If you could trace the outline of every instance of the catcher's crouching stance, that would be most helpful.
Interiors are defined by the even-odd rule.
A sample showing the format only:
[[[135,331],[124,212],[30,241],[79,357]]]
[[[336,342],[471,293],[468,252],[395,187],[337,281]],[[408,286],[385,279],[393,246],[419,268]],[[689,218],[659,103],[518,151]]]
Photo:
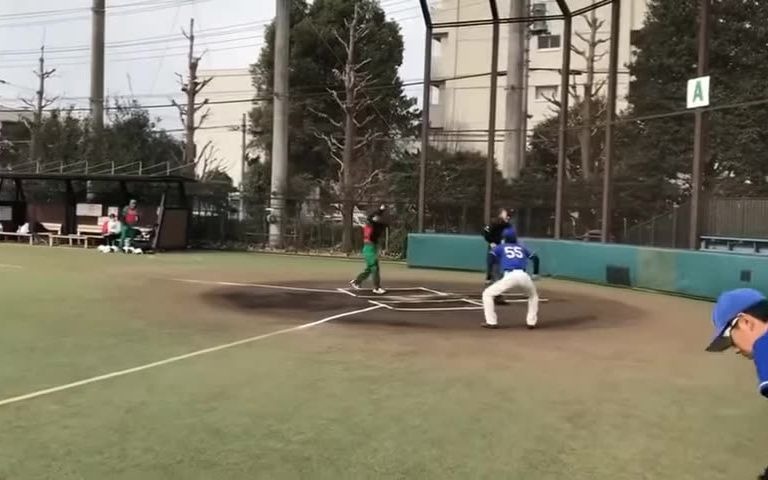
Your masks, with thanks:
[[[536,327],[539,301],[537,290],[531,277],[526,270],[529,258],[534,261],[534,272],[538,271],[538,257],[530,252],[525,246],[519,244],[514,229],[509,228],[503,231],[503,243],[494,247],[492,252],[501,274],[501,278],[486,288],[483,292],[482,297],[485,319],[484,328],[498,328],[498,321],[494,303],[494,298],[511,289],[521,289],[528,297],[528,306],[526,320],[527,328],[532,329]]]

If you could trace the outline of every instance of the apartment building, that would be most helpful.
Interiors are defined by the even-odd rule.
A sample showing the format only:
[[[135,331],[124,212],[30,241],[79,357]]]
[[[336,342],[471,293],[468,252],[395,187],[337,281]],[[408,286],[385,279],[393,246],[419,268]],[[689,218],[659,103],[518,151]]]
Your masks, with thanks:
[[[475,26],[434,30],[432,44],[433,53],[431,102],[430,111],[434,145],[486,152],[490,107],[490,78],[487,74],[491,69],[492,26]],[[524,104],[527,115],[527,131],[546,118],[557,113],[549,98],[559,98],[561,78],[563,21],[549,21],[544,25],[537,24],[535,29],[543,32],[536,35],[529,33],[525,48],[527,61]],[[631,42],[632,32],[641,29],[647,7],[646,0],[622,0],[620,19],[618,96],[619,108],[624,107],[629,84],[629,77],[626,66],[631,59],[632,51]],[[491,19],[488,0],[440,0],[433,4],[433,19],[435,23]],[[511,26],[503,24],[500,29],[499,70],[496,119],[497,130],[505,130],[507,80],[505,75]],[[572,83],[580,93],[583,87],[587,62],[583,56],[571,52]],[[588,38],[591,32],[586,17],[573,18],[573,46],[584,50],[589,44],[579,37]],[[596,51],[598,58],[595,64],[596,81],[603,81],[607,78],[609,42],[598,44]],[[609,4],[596,10],[596,18],[603,23],[596,31],[597,40],[608,40],[611,27],[611,8]],[[528,0],[530,9],[538,14],[555,15],[560,13],[556,0]],[[505,175],[509,174],[509,166],[504,157],[504,133],[496,135],[496,161]],[[525,0],[497,0],[501,17],[510,17],[511,2]],[[592,5],[594,0],[567,0],[572,11]]]
[[[252,84],[251,76],[247,68],[237,69],[206,70],[199,73],[201,79],[212,79],[200,95],[201,98],[208,98],[210,102],[208,108],[209,114],[201,128],[196,133],[195,138],[198,154],[204,157],[197,166],[199,175],[205,167],[209,170],[216,168],[223,170],[232,178],[235,186],[239,186],[242,180],[243,165],[242,134],[240,128],[244,114],[248,114],[253,107],[251,100],[257,93]],[[246,139],[249,143],[251,139],[249,135]],[[247,154],[251,155],[255,152],[248,151]]]

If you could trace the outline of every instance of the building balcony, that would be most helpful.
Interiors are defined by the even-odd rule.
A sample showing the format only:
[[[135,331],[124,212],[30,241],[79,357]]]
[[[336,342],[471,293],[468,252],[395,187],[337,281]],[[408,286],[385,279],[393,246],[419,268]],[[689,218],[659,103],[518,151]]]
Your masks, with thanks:
[[[444,128],[444,107],[441,105],[436,105],[434,104],[430,106],[430,128]]]

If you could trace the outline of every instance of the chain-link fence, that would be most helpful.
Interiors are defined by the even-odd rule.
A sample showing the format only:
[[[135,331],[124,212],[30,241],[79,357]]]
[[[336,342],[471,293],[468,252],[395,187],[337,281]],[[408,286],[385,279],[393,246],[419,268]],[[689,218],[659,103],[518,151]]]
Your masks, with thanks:
[[[268,202],[248,202],[244,217],[237,208],[241,205],[239,197],[232,194],[224,204],[213,204],[210,198],[194,197],[190,240],[193,247],[223,249],[270,250],[270,223],[274,221]],[[346,254],[342,247],[344,228],[341,204],[317,199],[289,199],[285,200],[286,208],[282,215],[283,239],[281,250],[292,252],[314,252]],[[376,201],[358,202],[353,209],[352,222],[353,227],[352,251],[359,251],[362,246],[362,228],[366,223],[368,214],[383,204],[388,207],[384,220],[387,225],[384,235],[379,241],[383,254],[395,258],[403,258],[407,247],[407,234],[415,230],[416,214],[414,204],[387,199],[380,199]]]

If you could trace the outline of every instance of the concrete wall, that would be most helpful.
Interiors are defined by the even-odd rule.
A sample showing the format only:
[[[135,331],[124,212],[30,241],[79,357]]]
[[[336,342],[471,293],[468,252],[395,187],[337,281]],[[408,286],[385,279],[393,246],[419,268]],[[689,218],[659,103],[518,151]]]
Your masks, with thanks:
[[[524,243],[540,256],[542,274],[591,282],[610,284],[607,274],[608,266],[628,269],[630,286],[700,297],[713,298],[724,290],[741,287],[752,287],[768,292],[768,258],[749,255],[646,248],[626,245],[603,245],[598,243],[529,239]],[[410,234],[408,240],[408,265],[412,267],[453,269],[475,271],[484,271],[486,246],[481,236],[424,234]]]

